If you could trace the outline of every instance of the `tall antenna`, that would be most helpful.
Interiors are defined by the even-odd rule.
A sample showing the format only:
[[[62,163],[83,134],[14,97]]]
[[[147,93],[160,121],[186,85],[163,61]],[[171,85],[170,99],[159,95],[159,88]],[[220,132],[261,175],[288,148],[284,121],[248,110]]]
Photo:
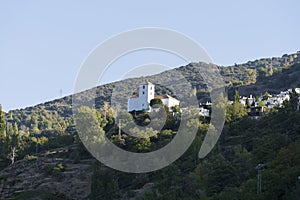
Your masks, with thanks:
[[[63,95],[63,90],[61,88],[60,90],[60,95],[61,99]]]
[[[259,164],[254,168],[258,170],[258,174],[257,187],[257,195],[259,195],[262,191],[262,182],[261,173],[262,169],[266,168],[266,165],[264,164]]]

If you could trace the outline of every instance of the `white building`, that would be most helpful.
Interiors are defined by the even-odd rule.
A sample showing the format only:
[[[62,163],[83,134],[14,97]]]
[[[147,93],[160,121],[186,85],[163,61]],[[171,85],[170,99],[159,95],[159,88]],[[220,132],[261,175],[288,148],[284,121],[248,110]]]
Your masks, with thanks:
[[[147,83],[139,86],[139,95],[135,97],[132,97],[128,99],[128,112],[134,111],[134,110],[138,111],[145,110],[150,110],[150,101],[155,98],[159,98],[162,100],[163,104],[169,107],[170,108],[173,106],[179,105],[180,101],[168,95],[165,95],[155,96],[155,85],[149,82]]]
[[[154,99],[155,89],[155,85],[149,82],[147,84],[141,85],[139,87],[139,92],[138,97],[132,97],[128,99],[128,110],[129,112],[135,110],[137,111],[142,110],[149,110],[150,106],[150,104],[149,106],[151,100]]]
[[[209,117],[210,113],[209,110],[204,108],[205,107],[200,107],[199,109],[198,107],[199,114],[200,116]]]
[[[158,95],[160,96],[155,96],[155,98],[157,98],[161,99],[164,105],[170,108],[174,106],[179,105],[180,101],[168,95]]]

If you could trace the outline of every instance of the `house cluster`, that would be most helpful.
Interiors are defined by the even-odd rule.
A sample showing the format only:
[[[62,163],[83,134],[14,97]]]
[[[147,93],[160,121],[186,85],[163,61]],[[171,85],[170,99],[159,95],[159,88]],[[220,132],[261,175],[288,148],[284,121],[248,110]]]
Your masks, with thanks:
[[[266,108],[271,109],[275,107],[283,107],[283,102],[285,101],[289,101],[290,99],[290,94],[292,91],[292,89],[288,89],[287,91],[282,91],[278,94],[274,95],[264,95],[257,98],[255,98],[251,95],[248,97],[244,97],[244,96],[240,98],[240,103],[244,105],[245,106],[247,106],[247,101],[248,101],[251,107],[261,107],[260,104],[262,101],[264,106],[265,105]],[[300,94],[300,88],[295,88],[295,92],[298,94]],[[231,103],[233,103],[232,100]]]
[[[160,95],[156,96],[155,93],[155,85],[149,82],[146,82],[148,83],[139,86],[139,90],[137,96],[130,97],[128,100],[128,112],[145,110],[149,112],[156,110],[150,107],[150,101],[157,98],[162,100],[163,105],[167,106],[170,110],[171,112],[171,108],[180,104],[180,101],[173,97],[169,95]],[[209,109],[207,109],[200,105],[199,109],[198,107],[199,115],[202,116],[209,117],[209,113],[210,113]],[[212,104],[208,102],[204,105],[209,106]],[[181,108],[182,112],[186,108]]]
[[[150,112],[154,110],[151,108],[150,103],[151,100],[157,98],[162,100],[163,105],[167,106],[171,110],[172,107],[180,104],[180,101],[173,97],[169,95],[161,95],[155,96],[155,85],[149,82],[139,86],[138,96],[129,97],[128,102],[128,112],[136,111],[140,111],[144,110]],[[248,98],[244,96],[240,97],[240,103],[249,108],[251,113],[255,116],[265,111],[266,108],[271,109],[275,107],[283,107],[283,103],[290,100],[290,94],[292,91],[292,89],[288,89],[287,91],[282,91],[278,94],[274,95],[263,95],[259,97],[255,97],[251,94]],[[210,101],[205,103],[199,104],[198,110],[200,116],[209,117],[210,115],[210,108],[212,104]],[[296,93],[300,94],[300,88],[295,88]],[[186,108],[180,108],[183,110]],[[233,101],[230,102],[232,105]],[[263,104],[264,106],[260,105]],[[299,100],[300,103],[300,97]]]

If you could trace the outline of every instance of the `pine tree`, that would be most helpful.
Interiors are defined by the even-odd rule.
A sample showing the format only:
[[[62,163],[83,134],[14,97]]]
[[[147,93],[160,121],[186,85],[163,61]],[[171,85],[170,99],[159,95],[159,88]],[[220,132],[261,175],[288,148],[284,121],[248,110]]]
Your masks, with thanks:
[[[250,104],[249,98],[247,98],[246,101],[246,106],[248,107],[252,106]]]
[[[288,104],[288,109],[292,110],[296,110],[298,109],[299,101],[299,96],[296,92],[295,89],[292,89],[292,92],[290,92],[290,100]]]
[[[234,103],[239,103],[240,97],[238,91],[239,90],[235,90],[234,99]]]
[[[0,103],[0,139],[2,142],[6,140],[7,136],[6,129],[6,121],[5,114],[2,110],[2,107]]]
[[[0,104],[0,160],[5,160],[8,152],[8,141],[7,132],[6,121],[5,114],[2,110],[2,106]]]

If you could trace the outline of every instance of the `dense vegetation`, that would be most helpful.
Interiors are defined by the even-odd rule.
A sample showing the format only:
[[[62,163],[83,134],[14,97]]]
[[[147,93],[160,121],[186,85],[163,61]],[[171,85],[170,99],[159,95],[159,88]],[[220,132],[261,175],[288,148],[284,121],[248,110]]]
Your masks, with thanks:
[[[276,93],[281,90],[299,86],[300,65],[292,63],[286,55],[281,58],[263,59],[243,64],[226,67],[218,67],[228,87],[229,97],[235,101],[232,105],[227,104],[226,123],[220,139],[212,152],[205,159],[199,160],[198,155],[201,144],[210,125],[209,118],[200,117],[199,122],[195,123],[199,128],[194,142],[181,158],[166,168],[155,172],[144,174],[132,174],[115,171],[96,162],[93,167],[93,171],[91,199],[117,199],[135,197],[142,199],[296,199],[300,197],[300,181],[296,179],[300,174],[300,137],[300,112],[295,105],[297,101],[286,102],[284,109],[275,109],[259,120],[248,119],[246,108],[238,102],[237,88],[243,95],[264,93],[267,91]],[[96,144],[103,141],[104,134],[116,145],[126,150],[134,152],[148,152],[159,149],[169,143],[173,138],[180,124],[181,113],[179,107],[172,108],[173,114],[163,107],[159,100],[152,101],[151,105],[161,109],[153,117],[145,112],[134,112],[121,117],[134,120],[137,125],[146,126],[153,119],[158,116],[165,116],[167,120],[160,131],[153,129],[147,129],[147,133],[153,136],[140,139],[130,136],[119,130],[119,125],[116,116],[116,111],[109,104],[113,91],[116,99],[121,99],[123,94],[113,90],[117,86],[126,91],[125,84],[136,85],[146,80],[150,80],[155,83],[160,83],[168,78],[172,79],[179,71],[192,86],[193,90],[191,96],[196,95],[199,102],[204,102],[210,99],[208,92],[208,87],[199,73],[199,68],[210,66],[204,63],[193,63],[186,66],[142,79],[128,79],[120,82],[104,85],[81,93],[80,100],[85,101],[91,101],[95,92],[96,96],[94,104],[96,109],[85,107],[80,108],[79,112],[87,117],[89,121],[95,120],[99,123],[91,124],[97,128],[97,134],[92,137]],[[72,115],[72,96],[49,102],[32,107],[3,113],[0,106],[0,170],[9,166],[13,167],[15,160],[38,158],[41,152],[60,147],[76,146],[76,150],[67,157],[75,162],[91,157],[80,140],[77,133]],[[257,173],[255,166],[260,163],[266,164],[267,168],[263,170],[262,191],[261,195],[256,195]],[[167,94],[177,97],[173,90],[162,85],[156,84],[156,94]],[[122,121],[122,126],[128,126],[132,134],[145,135],[145,131],[130,127],[130,121]],[[49,196],[57,194],[49,192]]]
[[[209,156],[202,160],[198,160],[198,152],[208,126],[207,121],[200,120],[198,133],[194,142],[189,149],[178,161],[163,169],[155,172],[144,174],[131,174],[119,172],[106,167],[99,163],[94,166],[92,199],[102,199],[128,198],[136,195],[137,193],[141,195],[140,199],[234,199],[299,199],[300,195],[300,182],[297,180],[300,173],[300,128],[299,124],[300,118],[300,111],[296,109],[292,102],[288,102],[285,109],[274,110],[270,113],[259,120],[254,120],[242,115],[239,108],[232,108],[237,115],[229,117],[221,138],[216,146]],[[262,193],[257,196],[257,172],[255,168],[260,162],[266,164],[267,168],[263,170]],[[153,145],[160,144],[162,140],[169,140],[172,138],[171,131],[167,135],[168,129],[158,135],[158,141],[151,141],[145,146],[140,151]],[[132,148],[135,144],[129,143]],[[151,188],[145,189],[147,185]],[[125,140],[123,144],[128,144]]]

